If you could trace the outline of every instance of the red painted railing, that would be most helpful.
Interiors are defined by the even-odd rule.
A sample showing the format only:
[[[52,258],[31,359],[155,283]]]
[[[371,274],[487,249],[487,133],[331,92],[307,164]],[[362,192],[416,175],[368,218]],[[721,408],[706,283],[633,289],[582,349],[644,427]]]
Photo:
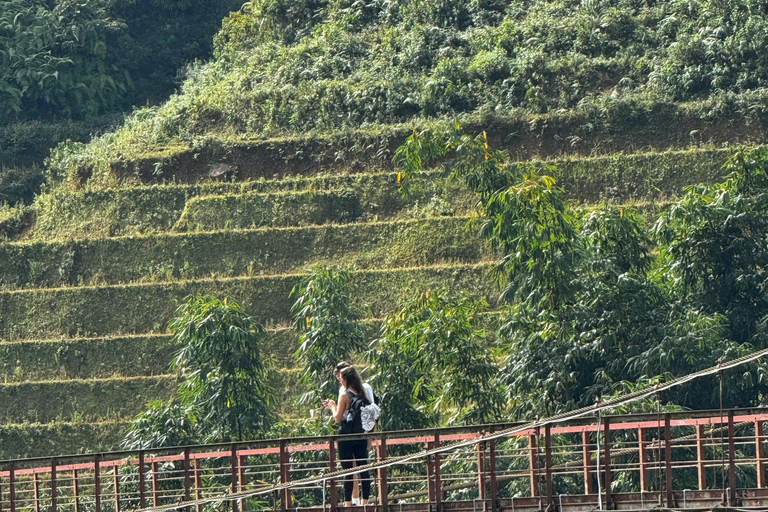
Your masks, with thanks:
[[[753,409],[616,416],[609,416],[542,427],[448,452],[374,471],[375,496],[368,508],[407,510],[487,510],[514,509],[521,512],[551,508],[583,510],[598,506],[605,508],[645,508],[655,504],[671,508],[710,507],[717,504],[768,505],[764,424],[768,419],[768,409]],[[0,462],[0,512],[113,512],[173,504],[252,489],[268,484],[290,482],[340,469],[334,438],[298,438],[139,451],[40,458]],[[373,457],[380,461],[407,453],[414,453],[460,440],[468,440],[512,426],[507,424],[416,431],[384,432],[347,438],[370,438]],[[226,501],[218,505],[196,504],[196,512],[227,507],[234,512],[247,509],[336,508],[340,505],[338,481],[299,486],[273,494]]]

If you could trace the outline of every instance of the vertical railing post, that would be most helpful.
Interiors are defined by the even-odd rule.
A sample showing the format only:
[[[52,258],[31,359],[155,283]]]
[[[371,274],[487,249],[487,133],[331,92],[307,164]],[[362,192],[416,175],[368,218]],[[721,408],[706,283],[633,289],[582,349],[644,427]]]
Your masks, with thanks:
[[[383,467],[378,469],[379,489],[379,501],[383,512],[388,512],[388,490],[387,469]],[[377,448],[379,461],[384,461],[387,457],[387,452],[386,437],[381,434],[379,445]]]
[[[531,493],[532,497],[538,496],[538,453],[536,435],[535,433],[528,433],[529,445],[529,469]]]
[[[13,462],[9,462],[9,495],[10,505],[9,503],[10,512],[16,512],[16,505],[15,482],[15,466]]]
[[[159,470],[158,463],[153,461],[151,464],[152,493],[152,502],[155,507],[159,506]]]
[[[79,501],[79,486],[78,477],[79,477],[77,468],[72,470],[73,488],[73,498],[74,512],[80,512]]]
[[[489,451],[489,475],[490,483],[491,505],[491,512],[496,512],[498,509],[498,492],[496,458],[496,439],[492,439],[488,441]]]
[[[553,500],[552,462],[551,451],[552,450],[551,443],[551,426],[547,423],[544,428],[545,446],[545,468],[546,488],[547,500],[548,504],[552,504]]]
[[[143,450],[140,450],[138,454],[138,460],[139,482],[139,495],[140,507],[145,509],[146,505],[146,491],[145,474],[144,470],[145,466],[145,455]]]
[[[729,473],[730,503],[731,508],[735,506],[735,501],[737,485],[735,467],[735,436],[734,413],[733,409],[729,409],[728,414],[728,442],[729,464]]]
[[[101,489],[100,468],[100,464],[101,458],[99,454],[94,455],[94,504],[96,512],[101,512]]]
[[[645,492],[649,490],[648,468],[649,456],[645,439],[645,428],[640,427],[637,434],[638,436],[639,461],[640,481],[640,488],[641,492]]]
[[[706,469],[705,462],[706,458],[705,443],[705,425],[696,425],[697,458],[698,489],[702,490],[706,489]]]
[[[476,444],[477,463],[478,473],[478,498],[483,501],[483,509],[487,508],[486,484],[485,455],[485,451],[486,445],[485,440]]]
[[[609,417],[603,417],[604,443],[604,483],[606,503],[606,507],[609,509],[613,509],[611,488],[612,482],[611,457],[611,444],[612,438],[610,430],[610,421]]]
[[[671,425],[671,414],[666,412],[664,419],[665,424],[664,431],[664,442],[665,464],[665,481],[666,503],[667,508],[675,508],[674,497],[672,467],[672,448]]]
[[[763,445],[764,433],[763,422],[759,420],[755,420],[755,438],[756,460],[757,488],[765,488],[765,462]]]
[[[230,488],[232,493],[237,493],[238,485],[238,464],[237,447],[233,442],[230,449],[230,470],[231,484]],[[238,500],[232,499],[231,504],[232,512],[238,512]]]
[[[336,512],[338,508],[338,496],[337,481],[334,479],[329,480],[330,502],[330,512]],[[328,445],[329,455],[329,471],[332,473],[336,471],[336,447],[335,440],[331,438]]]
[[[202,478],[200,469],[199,464],[199,459],[195,458],[193,461],[194,481],[195,489],[195,499],[198,500],[202,499]],[[195,508],[196,508],[196,512],[203,512],[204,504],[198,503]]]
[[[246,487],[246,461],[244,455],[240,455],[237,457],[238,471],[238,488],[239,492],[245,491]],[[244,498],[241,498],[239,501],[240,512],[244,511],[246,508],[246,503]]]
[[[431,456],[427,456],[426,459],[427,484],[428,498],[428,512],[432,512],[432,505],[436,502],[434,482],[434,458]],[[432,446],[431,442],[425,442],[425,449],[429,450]]]
[[[3,512],[4,510],[3,503],[4,505],[3,499],[2,484],[2,480],[0,480],[0,512]]]
[[[114,508],[116,512],[120,512],[120,499],[119,493],[120,495],[119,478],[119,467],[116,463],[113,467],[113,479],[114,501]]]
[[[184,501],[188,502],[191,498],[191,490],[190,467],[191,469],[190,460],[190,449],[191,448],[187,447],[184,449],[183,470]],[[185,512],[190,512],[189,507],[184,507]]]
[[[442,487],[440,470],[441,468],[441,458],[440,454],[435,454],[433,457],[433,471],[434,499],[436,511],[441,512],[442,510]],[[433,440],[432,444],[433,448],[439,448],[440,444],[439,433],[435,432],[433,436]]]
[[[51,512],[57,512],[58,491],[57,482],[57,462],[56,458],[52,458],[51,461]]]
[[[285,484],[290,481],[290,460],[286,442],[285,440],[281,440],[279,447],[280,473],[281,479],[281,483]],[[287,488],[282,490],[281,501],[281,511],[285,512],[287,509],[291,508],[291,494],[290,489]]]
[[[36,471],[33,475],[34,504],[35,512],[40,512],[40,507],[39,484],[39,477]]]
[[[584,489],[584,494],[593,494],[594,491],[591,471],[592,465],[591,460],[592,454],[590,447],[589,432],[583,430],[582,435],[582,449],[583,467]]]

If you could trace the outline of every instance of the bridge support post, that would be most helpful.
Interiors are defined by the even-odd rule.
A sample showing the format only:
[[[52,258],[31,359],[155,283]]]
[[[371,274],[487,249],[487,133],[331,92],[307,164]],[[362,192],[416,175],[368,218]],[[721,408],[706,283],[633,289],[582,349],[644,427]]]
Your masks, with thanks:
[[[119,466],[115,464],[113,467],[113,477],[114,505],[114,509],[116,512],[120,512],[120,501],[119,497],[120,493],[119,482]]]
[[[57,512],[58,491],[57,482],[57,462],[56,458],[51,458],[51,512]]]
[[[159,504],[159,476],[158,474],[159,470],[157,462],[152,462],[151,466],[152,494],[152,500],[153,506],[157,507]]]
[[[611,448],[611,443],[610,420],[607,416],[603,420],[604,442],[604,490],[606,502],[605,506],[608,509],[613,509],[612,494],[611,489],[612,481],[611,458],[610,452]]]
[[[184,449],[183,472],[184,498],[185,501],[191,501],[191,484],[190,471],[191,467],[190,460],[190,451],[189,447]],[[185,506],[184,511],[186,512],[190,512],[190,508]]]
[[[697,456],[698,490],[702,490],[706,489],[706,465],[705,467],[706,454],[704,441],[705,441],[705,425],[697,425],[696,428]]]
[[[757,486],[759,488],[765,488],[765,463],[763,446],[764,434],[763,422],[759,420],[755,420],[755,438],[756,460]]]
[[[730,506],[732,507],[736,506],[736,491],[737,487],[735,467],[735,434],[734,413],[733,409],[729,409],[728,414],[728,443],[729,465],[729,473],[728,486],[730,490],[729,494]]]
[[[544,428],[545,448],[545,467],[546,489],[547,501],[550,506],[554,504],[553,493],[552,468],[551,447],[551,427],[548,423]]]
[[[233,443],[230,448],[230,470],[231,484],[230,488],[232,493],[237,493],[238,489],[238,463],[237,448],[235,444]],[[231,505],[232,512],[238,512],[238,500],[232,498]],[[282,452],[281,454],[281,469],[282,467]]]
[[[146,505],[146,488],[144,468],[145,468],[145,455],[143,450],[140,450],[138,456],[139,485],[139,493],[140,507],[145,509]]]
[[[281,439],[279,447],[280,475],[281,479],[281,483],[288,483],[290,480],[290,460],[286,441]],[[283,489],[281,493],[281,512],[291,508],[291,493],[290,489]]]
[[[238,477],[238,491],[241,492],[245,491],[246,487],[246,463],[244,454],[237,457]],[[246,510],[246,498],[241,498],[239,501],[238,499],[240,511],[242,512]]]
[[[33,480],[34,500],[34,504],[35,512],[40,512],[40,507],[39,484],[39,478],[38,473],[35,472],[33,475]]]
[[[491,512],[497,512],[498,508],[498,491],[496,459],[496,440],[492,438],[489,442],[489,475],[490,483],[491,505]]]
[[[439,453],[428,457],[427,463],[429,495],[430,503],[434,504],[436,512],[442,512],[442,488],[440,474],[441,459]],[[440,447],[439,435],[436,431],[433,435],[433,441],[428,444],[428,449]]]
[[[94,455],[94,488],[95,512],[101,512],[101,487],[100,468],[100,464],[101,458],[99,454]]]
[[[15,467],[12,461],[9,465],[9,495],[10,505],[9,503],[10,512],[16,512],[16,506],[15,483]]]
[[[74,512],[80,512],[79,501],[79,487],[78,480],[79,474],[77,469],[72,469],[73,487],[73,498]]]
[[[539,495],[538,488],[538,455],[537,438],[536,433],[528,433],[529,447],[529,464],[530,480],[531,496],[535,497]]]
[[[476,444],[477,465],[478,471],[478,499],[482,500],[483,506],[484,512],[487,508],[486,478],[485,461],[485,456],[486,442],[484,441]]]
[[[380,502],[382,512],[388,512],[388,493],[387,468],[378,468],[379,492],[379,504]],[[379,445],[377,448],[379,461],[384,461],[387,457],[386,437],[382,434],[379,439]]]
[[[330,512],[336,512],[338,508],[338,496],[337,481],[334,479],[329,480],[330,494]],[[332,473],[336,471],[336,446],[334,441],[332,438],[329,442],[329,471]]]
[[[193,471],[195,490],[195,499],[199,501],[202,497],[202,478],[200,470],[199,463],[196,457],[193,461]],[[196,504],[196,512],[203,512],[204,505],[200,504]],[[157,488],[156,484],[154,488]]]
[[[672,449],[671,426],[671,415],[666,412],[664,420],[665,424],[664,431],[664,442],[665,464],[665,478],[666,504],[667,508],[675,508],[673,486],[672,463]]]
[[[649,456],[645,439],[645,435],[646,429],[640,427],[637,434],[638,436],[639,461],[640,479],[640,491],[645,492],[649,490],[648,468]]]
[[[585,431],[582,434],[582,448],[583,468],[584,490],[584,494],[593,494],[594,488],[592,478],[592,467],[591,460],[592,454],[590,446],[589,432]]]

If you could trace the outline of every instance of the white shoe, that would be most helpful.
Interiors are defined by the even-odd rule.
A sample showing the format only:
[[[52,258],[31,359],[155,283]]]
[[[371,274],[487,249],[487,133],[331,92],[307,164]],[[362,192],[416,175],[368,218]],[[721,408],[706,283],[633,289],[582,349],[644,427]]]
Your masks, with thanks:
[[[352,504],[355,506],[361,506],[362,504],[362,500],[359,498],[352,498]]]

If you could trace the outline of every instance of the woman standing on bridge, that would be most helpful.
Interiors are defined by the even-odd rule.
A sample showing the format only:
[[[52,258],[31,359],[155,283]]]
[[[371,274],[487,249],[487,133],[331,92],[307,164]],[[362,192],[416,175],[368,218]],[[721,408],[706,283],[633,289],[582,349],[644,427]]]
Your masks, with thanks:
[[[362,382],[358,373],[354,367],[349,366],[340,370],[340,382],[347,392],[340,396],[338,405],[334,400],[325,400],[323,403],[326,408],[331,410],[335,422],[340,424],[339,429],[339,434],[363,433],[362,427],[358,427],[359,432],[355,432],[355,425],[361,423],[358,417],[355,422],[349,418],[349,412],[352,401],[361,398],[368,402]],[[346,440],[338,442],[338,451],[343,469],[350,469],[355,466],[367,465],[368,449],[368,443],[366,439]],[[369,471],[365,471],[359,474],[363,497],[362,505],[366,505],[370,496],[371,480]],[[354,475],[346,475],[344,479],[345,506],[352,506],[352,496],[354,484]]]

